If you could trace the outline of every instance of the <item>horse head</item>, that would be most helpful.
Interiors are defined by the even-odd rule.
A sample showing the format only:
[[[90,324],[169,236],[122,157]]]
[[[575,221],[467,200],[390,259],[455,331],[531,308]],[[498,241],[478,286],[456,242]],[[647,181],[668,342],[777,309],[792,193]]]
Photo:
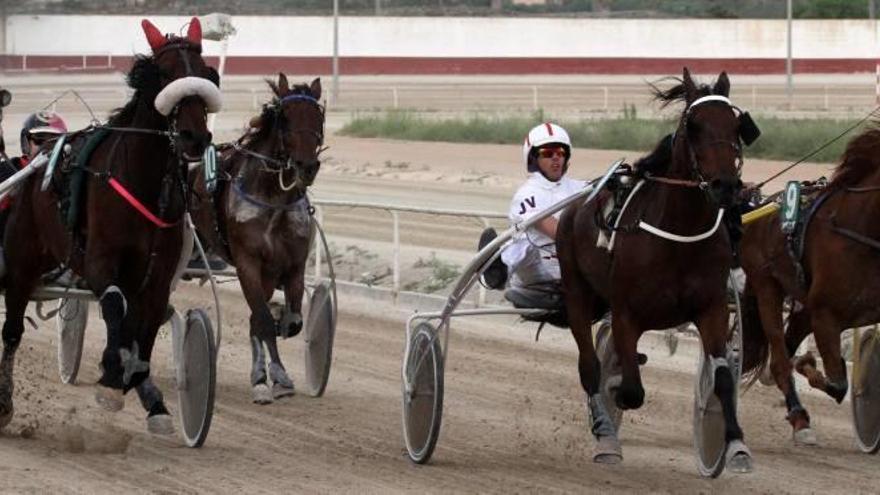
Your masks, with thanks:
[[[320,168],[319,154],[323,149],[325,115],[324,108],[320,103],[321,91],[320,79],[314,79],[309,85],[303,84],[290,87],[287,78],[283,73],[279,73],[278,82],[268,81],[275,96],[271,105],[267,106],[268,112],[264,112],[260,119],[264,120],[271,115],[274,120],[273,126],[278,134],[283,153],[287,158],[287,166],[295,171],[295,187],[303,189],[312,184]],[[267,122],[260,122],[262,126]]]
[[[190,22],[186,36],[163,35],[149,20],[142,20],[142,27],[152,50],[152,61],[155,66],[155,77],[160,91],[155,96],[154,105],[157,111],[168,119],[170,128],[173,133],[175,146],[186,161],[197,161],[212,140],[212,135],[207,126],[207,114],[220,111],[222,98],[219,89],[219,77],[215,69],[207,66],[202,57],[201,28],[198,18],[193,17]]]
[[[760,133],[748,114],[737,107],[729,99],[730,83],[726,72],[722,72],[713,85],[696,84],[685,67],[679,84],[665,91],[655,90],[655,97],[666,105],[674,101],[683,101],[685,105],[680,117],[678,126],[671,142],[673,159],[669,172],[696,182],[707,192],[711,200],[723,207],[731,206],[742,184],[740,178],[743,161],[742,145],[752,143]]]

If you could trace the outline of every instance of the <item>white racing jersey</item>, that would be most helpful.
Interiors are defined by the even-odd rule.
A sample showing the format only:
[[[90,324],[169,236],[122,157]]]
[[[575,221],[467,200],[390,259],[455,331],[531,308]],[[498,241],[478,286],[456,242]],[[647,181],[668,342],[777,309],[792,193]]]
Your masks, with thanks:
[[[516,235],[502,253],[501,257],[511,273],[510,285],[522,287],[552,281],[557,281],[561,278],[559,264],[556,255],[555,240],[542,233],[536,227],[532,227]],[[540,172],[531,172],[527,181],[516,192],[511,202],[508,217],[512,225],[528,219],[556,203],[584,189],[587,182],[563,177],[557,182],[548,181]],[[561,210],[552,216],[557,219],[561,216]]]

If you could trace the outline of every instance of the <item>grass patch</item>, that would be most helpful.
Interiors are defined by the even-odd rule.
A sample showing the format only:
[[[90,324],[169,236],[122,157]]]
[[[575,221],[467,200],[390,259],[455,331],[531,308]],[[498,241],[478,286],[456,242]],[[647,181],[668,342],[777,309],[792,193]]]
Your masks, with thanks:
[[[497,117],[477,116],[439,120],[429,119],[407,111],[392,111],[377,115],[356,117],[340,130],[340,134],[355,137],[376,137],[407,140],[476,143],[520,144],[527,130],[547,119],[541,110],[527,116]],[[762,137],[746,150],[746,157],[796,161],[838,135],[857,121],[830,119],[788,119],[772,117],[757,117],[756,120],[762,131]],[[655,120],[638,118],[633,110],[623,118],[598,120],[560,121],[561,125],[568,131],[575,146],[583,148],[631,150],[644,152],[652,149],[662,137],[671,132],[675,126],[675,120]],[[859,127],[809,159],[815,162],[836,162],[842,153],[848,140],[859,132]]]

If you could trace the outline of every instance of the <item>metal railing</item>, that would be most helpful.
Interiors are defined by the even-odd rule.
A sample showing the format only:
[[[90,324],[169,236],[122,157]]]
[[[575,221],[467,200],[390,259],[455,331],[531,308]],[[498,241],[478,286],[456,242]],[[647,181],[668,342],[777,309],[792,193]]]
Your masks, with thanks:
[[[396,299],[400,292],[400,219],[400,213],[414,213],[447,216],[477,218],[486,227],[490,226],[489,219],[507,219],[507,215],[495,212],[422,207],[365,202],[314,199],[310,202],[315,208],[315,214],[319,222],[323,222],[323,210],[330,207],[349,208],[360,208],[385,211],[389,214],[392,220],[391,242],[392,246],[392,296]],[[315,249],[314,272],[316,278],[321,278],[321,266],[323,262],[320,249]],[[485,304],[486,289],[481,286],[476,303],[479,307]]]
[[[587,117],[603,118],[620,113],[627,107],[635,108],[640,116],[660,116],[643,84],[606,85],[593,83],[521,84],[494,81],[483,83],[430,83],[393,85],[366,83],[352,83],[342,86],[338,100],[329,110],[343,112],[370,112],[392,110],[463,113],[481,111],[507,113],[543,110]],[[731,99],[754,113],[801,112],[819,116],[831,113],[859,113],[868,107],[873,107],[876,99],[873,85],[851,83],[838,85],[806,85],[795,89],[793,96],[789,101],[783,85],[741,85],[733,88]],[[249,86],[234,82],[223,89],[224,105],[229,110],[256,112],[269,98],[269,90],[259,82]],[[83,87],[77,89],[97,110],[104,111],[117,106],[131,95],[131,90],[124,86],[103,84],[95,87]],[[23,88],[13,88],[14,97],[12,105],[27,110],[44,105],[60,92],[52,88]],[[75,109],[75,103],[61,102],[59,104]]]

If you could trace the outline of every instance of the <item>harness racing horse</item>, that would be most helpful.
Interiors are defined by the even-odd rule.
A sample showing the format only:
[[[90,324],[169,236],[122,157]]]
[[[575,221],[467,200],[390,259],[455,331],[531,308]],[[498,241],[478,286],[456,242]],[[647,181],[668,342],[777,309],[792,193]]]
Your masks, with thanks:
[[[571,330],[579,350],[578,371],[586,394],[592,434],[597,438],[593,461],[614,464],[623,460],[616,427],[600,393],[601,366],[592,339],[591,325],[610,308],[613,319],[613,341],[622,371],[622,380],[613,395],[618,409],[636,409],[643,405],[645,393],[640,378],[637,342],[644,331],[674,327],[692,320],[696,325],[714,373],[714,391],[722,404],[728,465],[739,471],[749,470],[751,462],[736,415],[734,377],[726,358],[728,334],[728,297],[726,283],[733,256],[728,231],[718,228],[725,208],[729,207],[741,184],[739,176],[742,163],[741,123],[746,116],[728,100],[730,85],[727,75],[722,72],[713,86],[695,84],[685,67],[680,83],[666,91],[654,88],[655,98],[665,106],[677,101],[686,104],[674,134],[663,139],[654,151],[634,164],[634,175],[639,182],[619,216],[612,255],[606,247],[597,246],[602,199],[588,203],[571,205],[562,213],[557,232],[557,246],[564,294]]]
[[[250,310],[250,337],[252,349],[251,383],[254,402],[264,404],[294,393],[294,385],[280,359],[276,337],[288,338],[297,335],[304,325],[301,312],[305,268],[315,230],[306,190],[313,182],[319,170],[324,133],[324,108],[319,102],[321,91],[320,80],[290,88],[286,76],[280,73],[277,82],[267,81],[274,94],[272,101],[264,106],[261,114],[250,121],[250,130],[235,143],[221,147],[217,168],[219,175],[214,192],[208,190],[205,174],[198,174],[195,180],[196,201],[192,210],[200,237],[206,241],[210,250],[235,266],[239,282]],[[285,303],[277,320],[268,303],[277,287],[284,290]],[[265,358],[266,349],[270,359],[267,378]],[[271,391],[267,379],[272,381]]]
[[[874,126],[850,141],[831,179],[810,208],[798,247],[791,247],[781,228],[779,215],[766,216],[746,225],[742,242],[742,262],[747,274],[747,292],[744,304],[744,370],[759,374],[769,364],[775,382],[784,395],[795,443],[816,444],[807,411],[799,401],[793,380],[791,359],[804,338],[813,332],[828,378],[817,371],[811,355],[799,363],[799,368],[809,379],[811,385],[824,391],[839,403],[845,398],[848,388],[846,366],[841,356],[840,335],[843,330],[880,322],[880,283],[876,276],[880,268],[880,226],[876,212],[880,211],[880,130]],[[790,315],[788,329],[783,334],[783,302],[788,297],[792,298],[795,309]]]
[[[199,159],[212,138],[207,126],[207,113],[219,111],[221,103],[217,73],[206,65],[201,55],[201,28],[197,18],[191,18],[186,37],[165,36],[147,20],[141,22],[153,56],[138,56],[126,79],[135,92],[129,102],[112,114],[107,125],[66,136],[81,160],[69,159],[69,170],[55,169],[48,188],[41,188],[42,174],[33,174],[20,184],[4,237],[8,269],[3,281],[7,314],[1,333],[4,345],[0,370],[0,425],[7,425],[13,414],[13,363],[24,330],[23,317],[30,297],[51,270],[56,275],[69,268],[97,296],[107,328],[107,342],[101,360],[101,373],[96,392],[96,401],[107,410],[118,411],[124,406],[124,393],[137,386],[150,418],[170,418],[160,393],[149,380],[151,354],[159,326],[168,315],[170,287],[181,253],[188,193],[186,178],[187,162]],[[84,200],[72,225],[62,216],[71,174],[82,176]],[[87,141],[93,149],[90,155],[81,151]]]

